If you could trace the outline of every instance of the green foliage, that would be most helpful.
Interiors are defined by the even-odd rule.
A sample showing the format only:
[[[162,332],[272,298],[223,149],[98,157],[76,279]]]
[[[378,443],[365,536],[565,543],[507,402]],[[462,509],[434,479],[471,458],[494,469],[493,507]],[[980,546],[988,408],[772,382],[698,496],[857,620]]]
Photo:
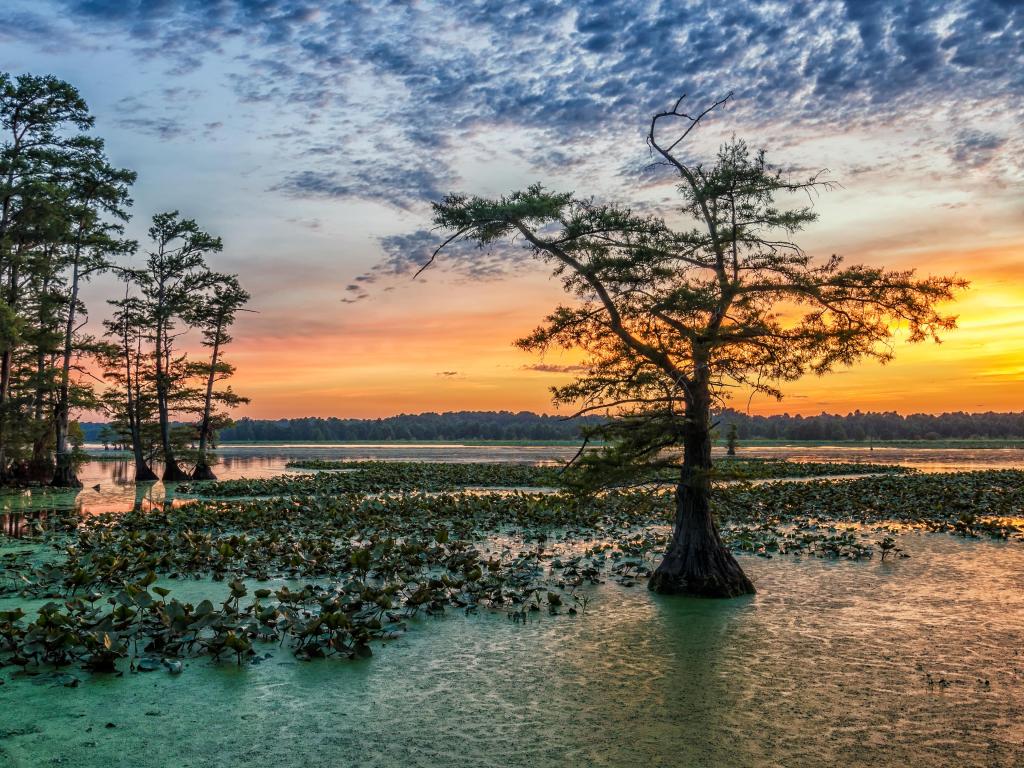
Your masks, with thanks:
[[[83,99],[72,86],[53,77],[21,76],[14,79],[3,73],[0,77],[0,289],[0,348],[5,374],[0,381],[0,482],[43,482],[55,466],[62,484],[74,484],[75,455],[67,440],[71,409],[94,407],[96,395],[82,369],[97,352],[95,340],[81,332],[86,309],[78,294],[81,284],[111,267],[110,256],[132,252],[134,243],[120,239],[131,201],[127,192],[136,174],[109,164],[102,140],[87,133],[93,122]]]
[[[28,550],[0,554],[0,594],[48,599],[35,614],[19,609],[0,611],[0,661],[21,666],[81,664],[90,670],[109,672],[129,664],[140,670],[156,669],[160,662],[200,655],[242,663],[274,644],[286,644],[299,659],[368,657],[375,642],[394,636],[419,614],[484,610],[503,611],[516,623],[535,613],[590,613],[592,586],[608,579],[631,585],[651,571],[653,557],[665,546],[674,512],[671,494],[658,491],[611,491],[594,500],[555,494],[412,493],[301,495],[301,486],[283,498],[200,502],[161,510],[92,516],[50,529],[38,541],[54,555],[42,562]],[[827,482],[723,485],[715,499],[725,541],[734,551],[765,557],[796,555],[843,560],[885,559],[906,553],[902,530],[919,529],[969,537],[986,535],[1023,542],[1024,472],[1007,470],[943,475],[894,475]],[[207,577],[211,597],[190,605],[174,598],[176,581]],[[297,580],[303,587],[253,587],[269,579]]]
[[[446,491],[469,487],[492,488],[553,488],[563,486],[574,490],[580,488],[579,468],[575,466],[566,471],[561,467],[506,463],[445,463],[402,461],[328,461],[315,459],[289,462],[288,468],[314,470],[318,472],[302,475],[286,475],[257,479],[242,479],[178,485],[178,493],[197,494],[207,498],[229,498],[280,495],[330,495],[354,493],[377,493],[391,491]],[[760,459],[736,459],[717,462],[712,475],[715,480],[743,480],[876,473],[902,473],[910,470],[895,465],[818,462],[794,462]],[[678,480],[678,470],[671,456],[662,464],[650,464],[640,475],[633,472],[616,482],[609,478],[606,484],[612,486],[675,484]]]
[[[124,298],[108,302],[115,308],[114,316],[106,322],[107,334],[113,343],[105,357],[106,377],[115,387],[106,400],[118,433],[146,461],[158,456],[172,479],[179,479],[178,461],[183,458],[197,465],[210,463],[207,448],[218,428],[231,422],[217,407],[230,408],[249,401],[229,389],[217,390],[215,384],[231,376],[235,369],[222,359],[222,347],[232,340],[228,332],[236,316],[249,297],[234,276],[213,272],[205,259],[223,248],[221,240],[203,231],[194,220],[182,217],[176,210],[155,215],[148,233],[151,241],[144,269],[122,271],[125,287]],[[178,351],[179,337],[193,329],[199,329],[203,344],[212,350],[209,362],[195,362]],[[183,428],[175,425],[174,418],[196,417],[198,424]],[[199,451],[191,451],[189,445],[198,438]]]
[[[277,441],[330,442],[395,440],[404,441],[491,441],[534,443],[538,441],[579,441],[581,426],[601,421],[600,417],[571,419],[528,412],[489,411],[460,411],[440,413],[404,414],[380,419],[302,418],[278,420],[239,419],[234,426],[222,432],[221,437],[223,441]]]
[[[572,301],[555,309],[538,328],[518,342],[520,348],[541,352],[554,348],[581,350],[587,355],[583,373],[572,383],[552,388],[554,402],[578,407],[580,413],[600,411],[621,416],[589,429],[587,436],[609,445],[601,461],[589,456],[582,465],[596,488],[633,465],[650,466],[665,448],[684,445],[686,433],[694,438],[686,449],[689,464],[704,467],[711,408],[737,388],[780,396],[779,384],[812,373],[820,375],[866,358],[889,360],[897,328],[912,342],[933,338],[954,326],[954,319],[936,309],[966,283],[955,277],[917,277],[911,272],[844,264],[838,256],[815,260],[789,238],[817,217],[812,207],[785,204],[782,198],[813,193],[828,186],[818,175],[794,181],[768,163],[763,151],[752,151],[742,139],[727,141],[710,164],[692,163],[678,147],[719,102],[695,117],[680,111],[681,99],[672,110],[654,116],[647,141],[661,162],[677,175],[683,221],[676,225],[660,217],[566,193],[554,193],[538,184],[496,199],[452,193],[434,206],[434,223],[453,240],[467,240],[482,245],[518,237],[534,255],[550,263]],[[662,139],[666,126],[678,128],[671,139]]]
[[[94,121],[76,88],[56,78],[0,74],[0,352],[4,374],[0,379],[0,484],[48,482],[67,487],[79,486],[74,467],[82,458],[72,439],[72,411],[108,407],[120,436],[135,447],[141,464],[151,457],[157,444],[167,465],[173,465],[175,451],[196,436],[195,427],[185,436],[173,433],[170,416],[199,413],[202,446],[227,417],[212,405],[230,408],[245,400],[229,390],[217,391],[212,384],[229,376],[233,370],[215,354],[206,370],[197,370],[177,349],[182,334],[195,327],[206,341],[222,345],[231,340],[226,331],[247,297],[234,276],[213,273],[204,256],[221,251],[222,243],[176,212],[156,214],[148,233],[153,242],[143,269],[121,268],[114,262],[135,252],[138,244],[123,237],[131,203],[130,192],[136,173],[110,164],[103,140],[88,133]],[[106,324],[110,344],[83,334],[87,313],[79,289],[96,275],[115,269],[131,290],[113,303],[114,315]],[[98,396],[86,372],[98,358],[113,391]],[[195,377],[201,377],[206,389],[195,387]]]

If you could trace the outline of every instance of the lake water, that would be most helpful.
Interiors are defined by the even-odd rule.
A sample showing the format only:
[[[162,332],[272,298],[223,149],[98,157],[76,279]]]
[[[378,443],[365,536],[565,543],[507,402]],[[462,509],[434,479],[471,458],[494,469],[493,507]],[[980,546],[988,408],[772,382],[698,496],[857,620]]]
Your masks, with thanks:
[[[58,765],[92,768],[204,768],[216,766],[587,766],[758,767],[877,766],[1024,767],[1024,545],[913,532],[898,537],[911,558],[852,562],[793,557],[739,557],[759,594],[727,602],[661,597],[611,582],[595,587],[585,615],[538,616],[524,625],[512,623],[502,611],[414,621],[403,637],[376,647],[369,661],[297,662],[285,648],[271,648],[272,658],[254,667],[192,659],[180,677],[158,672],[110,677],[70,670],[83,684],[68,689],[46,676],[31,683],[0,669],[0,768]],[[390,446],[230,447],[216,470],[222,478],[276,474],[291,458],[367,458],[463,461],[552,461],[571,456],[571,447]],[[925,470],[1024,467],[1024,451],[992,451],[775,447],[744,450],[743,455],[801,459],[897,462]],[[87,485],[101,485],[60,499],[89,511],[130,508],[137,496],[120,463],[94,462],[81,474]],[[225,591],[224,583],[174,581],[175,596],[195,601]],[[163,497],[160,483],[140,487],[143,500]],[[39,494],[8,498],[8,504],[39,505]]]
[[[593,601],[584,616],[540,617],[522,626],[498,612],[467,617],[457,612],[414,623],[405,637],[375,648],[372,660],[298,662],[283,648],[257,667],[194,660],[176,677],[160,672],[109,677],[70,671],[84,680],[78,688],[12,679],[8,669],[0,674],[0,768],[39,766],[170,768],[229,766],[673,766],[872,766],[982,766],[1006,768],[1024,766],[1024,546],[933,534],[912,534],[906,544],[914,557],[898,561],[828,562],[811,559],[740,557],[760,592],[731,602],[662,597],[610,583],[592,589]],[[224,585],[173,582],[178,597],[207,596]]]
[[[290,460],[315,458],[341,460],[371,459],[458,462],[503,462],[550,463],[569,460],[576,452],[576,447],[559,445],[523,446],[462,445],[457,444],[297,445],[230,446],[218,449],[219,464],[214,468],[219,479],[266,477],[286,472],[285,465]],[[777,458],[801,461],[837,461],[902,464],[926,472],[937,472],[997,468],[1024,468],[1024,449],[963,449],[891,448],[773,446],[742,448],[741,456]],[[167,492],[162,483],[135,485],[132,481],[134,469],[129,461],[93,461],[83,467],[79,475],[85,488],[76,493],[44,491],[0,493],[0,511],[21,511],[76,508],[88,514],[110,511],[129,511],[133,506],[163,503]],[[716,449],[715,455],[724,455],[724,449]]]

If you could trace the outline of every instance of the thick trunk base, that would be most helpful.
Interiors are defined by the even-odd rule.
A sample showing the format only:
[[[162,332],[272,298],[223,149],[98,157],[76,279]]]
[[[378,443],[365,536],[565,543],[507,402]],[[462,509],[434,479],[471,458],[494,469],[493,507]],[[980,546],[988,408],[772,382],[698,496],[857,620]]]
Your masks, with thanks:
[[[184,482],[191,479],[190,475],[179,467],[176,461],[171,461],[166,464],[161,480],[164,482]]]
[[[147,464],[136,462],[135,477],[134,482],[139,483],[157,481],[159,478]]]
[[[201,463],[196,465],[190,479],[197,481],[217,480],[217,479],[210,466],[204,463]]]
[[[708,460],[705,468],[695,471],[684,468],[684,476],[697,480],[694,484],[681,483],[676,492],[676,523],[665,557],[649,579],[649,589],[656,593],[716,598],[731,598],[755,593],[755,588],[721,538],[710,508],[710,488],[706,481],[706,473],[711,468]]]
[[[73,465],[69,462],[59,460],[50,483],[50,487],[61,488],[82,488],[83,484],[78,478]]]
[[[53,462],[47,459],[35,458],[27,462],[25,473],[27,481],[34,484],[46,484],[53,478],[55,468]]]
[[[718,598],[732,598],[756,593],[754,586],[731,553],[719,542],[707,542],[702,546],[678,546],[674,541],[664,559],[651,576],[648,583],[649,590],[660,594]]]

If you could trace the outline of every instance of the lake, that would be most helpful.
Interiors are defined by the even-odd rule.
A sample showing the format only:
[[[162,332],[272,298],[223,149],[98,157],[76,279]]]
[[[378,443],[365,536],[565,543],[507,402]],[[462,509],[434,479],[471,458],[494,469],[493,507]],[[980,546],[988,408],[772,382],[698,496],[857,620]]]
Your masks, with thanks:
[[[537,614],[515,625],[500,611],[416,619],[401,638],[375,646],[372,660],[299,662],[283,647],[256,666],[191,659],[180,677],[158,672],[105,676],[70,670],[83,683],[66,689],[57,677],[16,680],[0,669],[0,767],[53,765],[149,768],[239,765],[306,766],[745,766],[1024,766],[1024,545],[909,531],[898,537],[910,558],[851,562],[799,557],[738,556],[759,592],[730,602],[664,597],[609,581],[594,589],[592,602],[581,616]],[[277,474],[292,458],[552,461],[572,456],[573,448],[560,446],[232,446],[221,450],[220,478]],[[895,462],[927,470],[1024,467],[1024,452],[1000,450],[770,447],[742,450],[742,455],[803,459]],[[101,487],[59,497],[88,511],[130,508],[137,497],[123,462],[93,462],[81,473],[84,483]],[[224,583],[174,581],[176,596],[195,600],[227,591]],[[159,500],[164,490],[157,484],[142,487],[143,498]],[[8,497],[15,504],[40,505],[39,494]],[[6,597],[0,611],[18,602]]]
[[[407,460],[457,462],[504,462],[549,463],[569,460],[576,452],[576,447],[563,445],[509,446],[423,443],[419,444],[335,444],[230,445],[217,449],[219,462],[214,469],[219,479],[268,477],[286,472],[285,464],[292,460],[313,458],[343,460]],[[902,464],[926,472],[938,472],[998,468],[1024,468],[1024,449],[877,448],[830,446],[810,447],[795,445],[741,448],[740,456],[786,459],[798,461],[837,461]],[[77,508],[88,514],[112,511],[128,511],[138,504],[158,504],[164,501],[167,491],[160,482],[136,486],[132,481],[134,470],[130,461],[90,461],[78,474],[85,488],[78,492],[25,491],[0,493],[0,510],[13,511]],[[724,455],[724,448],[717,448],[714,455]],[[101,452],[100,446],[89,446],[90,450]]]
[[[255,667],[192,659],[180,677],[160,672],[93,677],[71,669],[84,683],[70,690],[52,681],[9,680],[0,690],[0,766],[206,767],[244,764],[275,766],[736,766],[1017,766],[1024,757],[1024,551],[1019,544],[963,540],[944,535],[914,534],[907,545],[914,556],[900,561],[845,562],[740,556],[760,593],[730,602],[658,597],[639,586],[628,590],[611,581],[598,589],[585,615],[538,618],[515,625],[500,612],[417,620],[403,638],[375,648],[372,660],[297,662],[285,648]],[[175,583],[178,596],[209,595],[207,583]]]

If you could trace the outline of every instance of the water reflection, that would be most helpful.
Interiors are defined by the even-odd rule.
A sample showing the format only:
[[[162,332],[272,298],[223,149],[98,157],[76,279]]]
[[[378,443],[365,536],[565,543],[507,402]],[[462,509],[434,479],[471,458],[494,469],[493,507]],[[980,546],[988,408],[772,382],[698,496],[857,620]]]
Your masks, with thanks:
[[[75,502],[78,492],[69,492],[61,495],[65,505],[60,507],[38,505],[38,500],[27,493],[4,497],[4,504],[0,511],[0,534],[8,538],[17,539],[33,538],[48,530],[63,530],[73,528],[79,520]]]
[[[214,468],[219,479],[270,477],[285,472],[287,462],[301,459],[466,462],[500,462],[551,463],[568,460],[576,453],[576,447],[567,445],[515,446],[413,444],[405,445],[282,445],[268,446],[229,446],[217,450],[219,462]],[[80,491],[57,491],[45,488],[0,492],[0,513],[15,511],[72,510],[84,515],[158,507],[166,503],[179,503],[161,482],[133,484],[134,468],[131,460],[106,458],[84,465],[80,473],[84,488]],[[1024,449],[965,449],[877,448],[830,446],[772,446],[741,448],[741,456],[811,461],[836,461],[896,463],[929,472],[998,468],[1024,468]],[[717,449],[716,455],[724,453],[724,449]]]
[[[1020,766],[1024,735],[1024,549],[1017,544],[915,533],[904,537],[911,559],[830,563],[812,558],[740,558],[759,594],[728,602],[659,598],[640,586],[622,587],[612,579],[590,591],[594,599],[584,615],[539,616],[513,625],[501,611],[465,616],[459,612],[411,621],[409,634],[376,648],[368,661],[298,663],[285,648],[274,648],[272,659],[244,667],[193,660],[182,678],[157,673],[90,679],[73,692],[53,685],[0,685],[4,737],[0,765],[46,765],[67,755],[84,768],[123,765],[127,754],[138,768],[178,765],[423,765],[434,764],[541,768],[565,765],[792,766]],[[101,491],[85,488],[71,503],[88,508],[96,494],[119,494],[120,509],[157,509],[176,500],[161,484],[117,485],[112,467],[93,466]],[[292,452],[261,456],[229,456],[218,470],[221,477],[279,471]],[[20,532],[63,520],[60,510],[33,508],[32,493],[7,497],[23,519],[9,529]],[[194,602],[227,585],[175,580],[174,595]],[[1021,466],[1020,456],[999,464],[1000,452],[973,452],[989,459],[985,466]],[[937,450],[932,466],[959,459],[955,453]],[[498,460],[485,449],[475,449],[476,460]],[[807,459],[834,457],[797,448]]]

